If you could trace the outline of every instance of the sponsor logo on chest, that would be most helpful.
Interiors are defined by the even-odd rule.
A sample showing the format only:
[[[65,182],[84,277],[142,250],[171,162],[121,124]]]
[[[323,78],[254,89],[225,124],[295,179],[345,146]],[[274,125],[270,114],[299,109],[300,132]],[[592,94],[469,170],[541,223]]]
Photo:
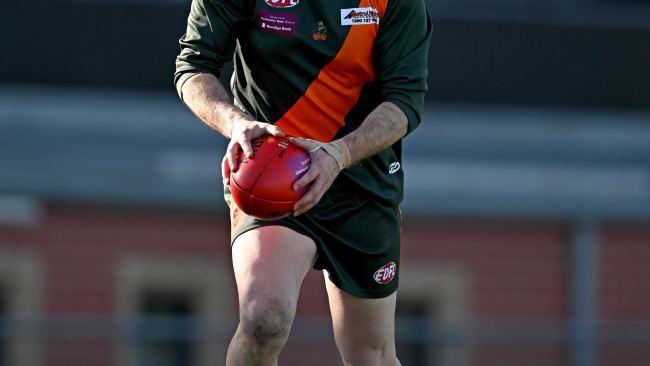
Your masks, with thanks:
[[[396,274],[397,267],[395,262],[389,262],[377,270],[373,275],[375,282],[382,284],[386,284],[392,281]]]
[[[289,13],[276,13],[268,10],[262,9],[259,14],[258,23],[258,28],[261,32],[287,36],[294,36],[297,32],[297,15]]]
[[[265,0],[266,4],[272,7],[279,8],[287,8],[296,6],[299,2],[299,0]]]
[[[355,8],[341,9],[341,25],[349,26],[358,25],[364,25],[379,24],[380,16],[379,18],[379,13],[375,8],[369,7],[363,8]]]

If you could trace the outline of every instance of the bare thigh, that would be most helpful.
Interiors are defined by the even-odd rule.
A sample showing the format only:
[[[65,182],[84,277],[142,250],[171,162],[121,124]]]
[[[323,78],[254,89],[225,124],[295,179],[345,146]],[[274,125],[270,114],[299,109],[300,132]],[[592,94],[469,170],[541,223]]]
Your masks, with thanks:
[[[396,297],[396,292],[385,298],[375,299],[357,297],[336,287],[329,279],[326,271],[324,271],[336,343],[345,364],[370,364],[377,365],[381,364],[392,365],[399,364],[395,355],[394,319]]]
[[[264,226],[246,232],[240,235],[235,241],[232,248],[232,258],[240,305],[240,318],[249,314],[257,316],[260,311],[271,310],[276,310],[293,318],[300,288],[303,279],[313,263],[316,253],[315,243],[311,239],[288,228],[280,226]]]

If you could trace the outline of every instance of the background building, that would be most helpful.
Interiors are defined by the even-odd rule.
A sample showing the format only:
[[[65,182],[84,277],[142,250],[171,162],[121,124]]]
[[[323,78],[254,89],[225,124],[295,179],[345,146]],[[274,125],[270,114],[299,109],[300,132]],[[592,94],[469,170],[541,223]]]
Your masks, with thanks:
[[[430,0],[429,7],[436,26],[430,56],[430,88],[424,122],[407,140],[404,165],[407,174],[398,319],[399,354],[403,365],[505,365],[630,366],[650,364],[650,20],[649,1],[570,0]],[[138,365],[220,365],[236,320],[236,300],[228,250],[229,230],[218,173],[225,141],[205,127],[177,100],[172,84],[173,62],[189,8],[188,1],[74,0],[26,0],[4,4],[0,16],[0,274],[0,366]],[[287,347],[281,356],[281,365],[338,365],[321,274],[312,270],[303,286],[298,315]]]

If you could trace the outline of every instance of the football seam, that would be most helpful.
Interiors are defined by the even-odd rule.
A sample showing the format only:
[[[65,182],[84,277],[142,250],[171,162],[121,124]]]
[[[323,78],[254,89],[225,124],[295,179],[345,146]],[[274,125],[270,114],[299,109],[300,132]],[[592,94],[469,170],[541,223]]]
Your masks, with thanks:
[[[268,202],[283,203],[287,203],[294,202],[291,200],[284,200],[280,201],[276,200],[271,200],[259,197],[260,196],[255,196],[253,193],[246,190],[241,187],[236,181],[237,180],[233,180],[232,183],[240,190],[245,192],[249,194],[249,200],[247,200],[247,207],[251,196],[253,196],[257,199],[259,200],[263,200]]]
[[[262,198],[259,197],[252,194],[251,194],[249,198],[250,200],[250,197],[254,197],[259,200],[262,200],[267,202],[280,203],[280,204],[285,203],[290,203],[294,201],[282,201],[270,200]]]
[[[248,210],[249,203],[250,199],[250,196],[253,196],[253,192],[256,185],[259,180],[268,167],[270,161],[277,155],[278,151],[277,145],[276,144],[276,149],[264,163],[264,166],[261,172],[260,172],[251,186],[251,190],[250,192],[239,185],[235,179],[232,180],[235,185],[240,189],[245,192],[249,194],[249,196],[247,200],[246,199],[246,204],[243,210]],[[291,202],[289,201],[283,201],[286,202]]]
[[[242,209],[242,211],[246,211],[248,209],[248,205],[250,198],[250,197],[252,194],[252,193],[243,188],[237,183],[235,179],[231,179],[231,183],[234,184],[237,188],[238,189],[248,194],[249,195],[248,198],[245,203],[245,207],[240,209]],[[237,203],[234,204],[237,205]]]
[[[274,157],[277,156],[279,148],[278,148],[276,144],[276,148],[274,152],[269,159],[265,162],[264,167],[260,173],[251,187],[251,190],[250,194],[249,199],[247,202],[247,209],[248,207],[248,201],[250,201],[250,196],[253,196],[257,183],[269,166],[269,164]],[[272,202],[280,202],[278,201],[269,201]],[[284,202],[288,202],[290,201],[286,201]]]

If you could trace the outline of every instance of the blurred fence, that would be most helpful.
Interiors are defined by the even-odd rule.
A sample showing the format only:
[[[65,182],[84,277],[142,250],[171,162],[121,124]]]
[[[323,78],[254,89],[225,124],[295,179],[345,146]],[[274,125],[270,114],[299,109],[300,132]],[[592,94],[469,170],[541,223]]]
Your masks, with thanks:
[[[647,356],[650,345],[650,323],[646,320],[619,322],[604,322],[597,324],[596,342],[588,345],[582,337],[576,335],[573,324],[551,320],[527,320],[510,321],[481,319],[460,324],[443,324],[425,318],[409,317],[398,317],[396,330],[399,356],[405,366],[451,366],[467,364],[482,365],[514,364],[520,358],[509,359],[506,352],[501,359],[487,358],[482,362],[480,357],[482,350],[502,347],[540,350],[546,348],[558,350],[560,356],[557,364],[573,365],[567,357],[577,350],[591,352],[595,362],[604,356],[601,350],[619,346],[628,356],[628,361],[634,358],[634,352]],[[213,318],[204,318],[169,316],[153,316],[134,319],[117,318],[110,316],[90,316],[73,315],[21,318],[3,318],[0,323],[0,342],[15,341],[29,341],[42,344],[55,343],[58,355],[67,354],[69,360],[82,359],[72,355],[85,353],[79,342],[105,342],[107,348],[121,348],[123,352],[130,353],[129,364],[147,366],[183,366],[204,365],[197,360],[194,350],[200,342],[219,346],[224,350],[232,335],[236,322],[233,317]],[[333,353],[331,322],[326,316],[297,316],[287,347],[309,347],[314,358],[313,364],[324,365],[338,364],[338,356]],[[282,361],[291,365],[302,358],[289,352],[283,354]],[[530,360],[525,364],[540,365],[549,361]],[[620,365],[636,363],[623,360]],[[100,364],[106,364],[106,360],[94,360]]]

